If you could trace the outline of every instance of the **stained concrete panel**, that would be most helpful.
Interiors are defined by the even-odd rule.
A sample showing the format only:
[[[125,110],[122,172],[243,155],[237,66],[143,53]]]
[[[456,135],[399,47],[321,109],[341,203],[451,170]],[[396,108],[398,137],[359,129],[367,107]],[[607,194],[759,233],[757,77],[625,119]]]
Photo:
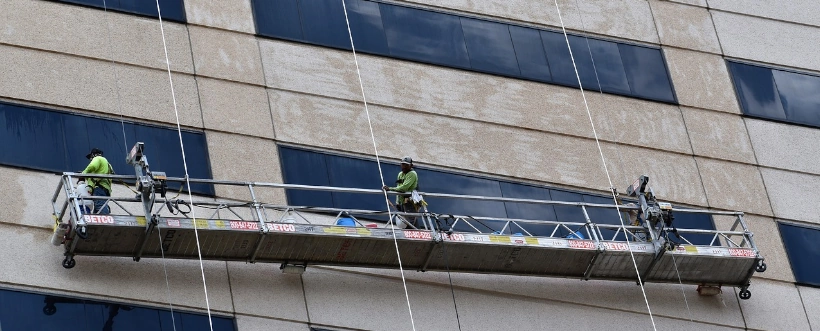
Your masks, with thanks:
[[[720,56],[692,51],[669,48],[664,48],[664,52],[672,79],[680,104],[695,107],[733,113],[740,113],[737,101],[724,59]]]
[[[202,107],[202,114],[205,128],[222,131],[268,138],[274,138],[274,129],[271,121],[270,110],[266,91],[263,87],[212,79],[198,76],[197,81]]]
[[[304,323],[299,323],[275,319],[262,318],[254,316],[236,315],[236,325],[238,331],[277,331],[281,330],[298,331],[309,331],[311,330],[308,324]]]
[[[414,155],[419,162],[500,175],[575,186],[604,191],[609,187],[594,140],[544,133],[440,116],[435,117],[415,112],[371,106],[370,113],[381,156],[399,158],[404,155]],[[372,154],[372,144],[362,104],[273,90],[269,90],[275,125],[277,129],[277,139],[287,142],[368,154]],[[655,192],[668,200],[704,206],[706,201],[693,158],[683,155],[622,145],[604,144],[604,153],[619,187],[625,187],[641,174],[653,175]],[[412,137],[413,144],[384,144],[402,137]],[[334,128],[352,128],[339,135],[338,130],[328,128],[327,123],[333,123]]]
[[[794,276],[781,238],[776,220],[769,217],[746,214],[743,218],[750,230],[754,235],[753,239],[760,253],[764,258],[767,265],[767,270],[762,273],[755,273],[753,277],[790,282],[794,282]],[[715,215],[713,218],[717,230],[729,231],[735,223],[737,217]],[[741,237],[731,237],[735,243],[740,243]],[[738,225],[734,231],[743,231],[742,226]]]
[[[306,301],[311,323],[370,330],[384,330],[411,329],[412,322],[402,282],[391,279],[312,268],[308,268],[303,275]],[[440,287],[408,282],[407,287],[415,328],[419,330],[458,330],[451,293]]]
[[[701,8],[664,1],[649,1],[657,27],[661,44],[706,52],[719,54],[721,50],[710,14],[706,8]]]
[[[101,112],[111,116],[123,116],[176,124],[173,101],[167,71],[128,66],[120,66],[116,77],[107,61],[89,59],[9,46],[0,46],[0,62],[4,63],[4,70],[0,76],[0,96]],[[185,126],[202,127],[202,122],[194,77],[186,74],[173,74],[177,108],[181,124]]]
[[[0,222],[52,229],[54,222],[52,218],[53,209],[51,202],[52,195],[56,190],[60,181],[60,176],[47,173],[4,167],[0,167],[0,177],[4,178],[4,189],[0,191],[0,200],[5,201],[5,207],[0,209]]]
[[[748,328],[762,330],[809,330],[809,322],[797,288],[794,284],[778,282],[760,279],[756,279],[752,283],[750,290],[752,294],[751,298],[747,300],[740,300],[740,305]]]
[[[681,110],[695,155],[705,156],[713,158],[752,164],[756,163],[754,151],[742,117],[736,115],[704,110],[681,106]]]
[[[76,266],[72,269],[66,269],[61,266],[64,248],[50,245],[51,230],[26,227],[16,225],[0,224],[0,239],[3,243],[4,254],[0,257],[0,264],[16,266],[12,268],[0,268],[0,282],[35,287],[64,292],[73,292],[104,296],[111,301],[131,300],[159,305],[167,305],[170,296],[171,303],[177,307],[206,308],[206,303],[199,261],[194,260],[152,259],[144,259],[136,263],[130,258],[101,256],[97,257],[85,256],[76,257]],[[225,262],[204,261],[204,271],[211,310],[232,313],[232,304]],[[168,286],[163,264],[167,270]]]
[[[760,169],[771,203],[775,217],[790,220],[794,220],[812,222],[820,224],[820,193],[817,189],[820,185],[820,176],[786,171],[767,168]]]
[[[757,166],[703,158],[697,158],[700,173],[710,206],[717,208],[764,215],[772,215],[772,210],[766,195],[766,189]]]
[[[302,283],[299,275],[289,274],[283,274],[275,264],[251,264],[240,262],[228,262],[228,271],[230,276],[232,293],[234,297],[235,311],[239,314],[244,314],[297,321],[307,322],[307,312],[304,302],[305,298],[302,289]]]
[[[815,56],[820,50],[820,44],[806,41],[820,39],[820,27],[808,26],[719,11],[711,11],[718,36],[726,56],[814,70],[820,70],[820,59]]]
[[[1,25],[0,43],[10,44],[51,51],[109,60],[166,70],[166,61],[159,21],[154,19],[72,5],[49,1],[13,0],[4,2],[0,18]],[[164,21],[163,26],[172,70],[190,73],[194,72],[186,25]],[[113,71],[110,65],[99,70]]]
[[[653,43],[657,43],[657,34],[651,18],[651,13],[647,1],[629,0],[606,1],[602,0],[576,1],[572,0],[559,0],[558,4],[563,22],[567,29],[588,32]],[[430,0],[409,0],[409,2],[452,10],[461,11],[541,25],[548,25],[554,30],[561,27],[561,22],[554,2],[550,1],[521,0],[505,1],[501,0],[483,1],[457,0],[434,1]]]
[[[252,34],[255,33],[254,23],[250,0],[219,1],[199,0],[184,0],[186,13],[186,17],[189,24],[194,24],[208,26]]]
[[[815,311],[816,307],[820,306],[820,289],[809,287],[802,286],[798,286],[797,288],[803,303],[803,306],[806,311],[809,320],[810,326],[812,330],[820,328],[820,314],[816,314]]]
[[[820,147],[817,143],[820,139],[820,130],[773,122],[748,118],[744,119],[749,135],[760,165],[764,166],[817,174],[820,174],[820,162],[817,162],[820,154]]]
[[[812,0],[792,0],[788,1],[770,0],[708,0],[710,8],[719,10],[732,12],[778,20],[800,23],[809,25],[820,26],[820,18],[817,14],[820,10],[820,3]]]
[[[707,0],[658,0],[661,1],[666,1],[684,4],[693,5],[691,6],[707,7]]]
[[[235,134],[231,134],[212,131],[206,131],[209,153],[211,160],[211,167],[214,178],[220,180],[255,182],[281,183],[282,179],[276,144],[273,140]],[[216,195],[225,198],[247,201],[251,200],[250,190],[246,187],[237,186],[216,185]],[[280,189],[257,187],[253,190],[259,202],[281,204],[285,203],[284,191]]]
[[[189,27],[193,57],[197,75],[200,75],[237,81],[260,85],[264,84],[264,78],[258,44],[254,36],[245,34],[203,27],[193,26]]]

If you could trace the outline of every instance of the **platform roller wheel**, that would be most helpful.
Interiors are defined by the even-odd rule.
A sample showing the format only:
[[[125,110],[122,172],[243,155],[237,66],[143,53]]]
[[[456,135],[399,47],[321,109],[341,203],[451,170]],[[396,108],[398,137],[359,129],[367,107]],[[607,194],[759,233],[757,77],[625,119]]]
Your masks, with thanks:
[[[62,262],[62,266],[67,269],[71,269],[72,268],[76,265],[76,261],[73,258],[73,257],[66,256],[64,260]]]
[[[57,310],[56,306],[52,305],[46,305],[43,309],[43,313],[48,316],[54,315],[55,314]]]
[[[755,266],[755,271],[761,273],[766,271],[767,269],[767,264],[761,261]]]
[[[87,239],[88,235],[87,230],[88,229],[84,226],[77,228],[77,236],[81,238],[82,239]]]
[[[739,293],[739,298],[743,300],[748,300],[750,297],[751,299],[751,292],[745,287],[741,289],[741,290]]]

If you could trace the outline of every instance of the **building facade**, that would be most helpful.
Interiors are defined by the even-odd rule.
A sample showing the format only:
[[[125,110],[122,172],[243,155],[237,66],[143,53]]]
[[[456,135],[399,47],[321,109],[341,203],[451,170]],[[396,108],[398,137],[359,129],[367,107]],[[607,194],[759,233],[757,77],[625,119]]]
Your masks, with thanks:
[[[0,257],[0,330],[57,329],[169,329],[172,305],[176,326],[189,330],[208,328],[207,310],[211,311],[214,330],[475,330],[533,329],[692,330],[820,330],[819,249],[813,244],[820,239],[820,114],[819,5],[816,1],[732,0],[484,0],[381,0],[284,0],[161,0],[162,26],[154,1],[5,0],[0,11],[0,170],[3,180],[0,236],[4,253]],[[79,257],[73,270],[60,266],[63,250],[49,244],[53,226],[51,198],[63,171],[82,171],[89,148],[100,147],[119,173],[130,174],[121,156],[136,140],[144,141],[154,167],[180,177],[185,175],[177,129],[179,123],[190,177],[230,180],[378,188],[374,143],[385,165],[385,180],[392,181],[400,158],[409,154],[428,175],[420,185],[460,194],[501,195],[516,184],[552,192],[543,199],[604,199],[611,184],[623,191],[638,175],[648,175],[657,197],[681,206],[743,212],[768,268],[751,279],[752,299],[739,301],[736,288],[725,287],[718,296],[699,296],[692,285],[645,283],[646,299],[636,282],[404,271],[412,322],[399,270],[310,266],[302,275],[284,274],[272,265],[237,262],[105,257]],[[259,195],[267,203],[341,206],[343,199],[270,190]],[[247,199],[243,190],[204,186],[192,187],[194,193],[231,199]],[[452,207],[493,215],[506,206],[477,203]],[[732,221],[716,216],[696,226],[724,230]],[[354,61],[343,7],[346,11],[357,53]],[[114,195],[129,196],[127,189],[115,187]]]

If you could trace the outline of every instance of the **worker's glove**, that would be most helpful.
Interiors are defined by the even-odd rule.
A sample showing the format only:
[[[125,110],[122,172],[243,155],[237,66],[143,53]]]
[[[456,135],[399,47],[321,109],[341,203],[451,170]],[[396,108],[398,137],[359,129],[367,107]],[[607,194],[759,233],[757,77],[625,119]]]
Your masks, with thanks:
[[[391,189],[386,185],[385,185],[381,188],[385,191],[389,191]]]

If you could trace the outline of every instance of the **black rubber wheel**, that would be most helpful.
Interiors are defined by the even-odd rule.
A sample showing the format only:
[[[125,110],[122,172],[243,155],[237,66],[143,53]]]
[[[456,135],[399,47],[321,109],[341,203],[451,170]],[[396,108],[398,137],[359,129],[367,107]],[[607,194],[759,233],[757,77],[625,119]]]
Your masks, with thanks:
[[[755,266],[755,271],[761,273],[766,271],[767,270],[767,266],[766,263],[762,262],[759,263],[759,264]]]
[[[63,267],[67,269],[71,269],[72,268],[76,265],[76,261],[73,258],[67,257],[63,260],[62,265]]]
[[[748,300],[751,296],[751,292],[747,289],[742,289],[739,294],[739,298],[743,300]]]
[[[84,227],[79,227],[77,230],[77,235],[82,239],[87,239],[88,235],[87,230],[87,228],[83,226]]]
[[[55,314],[57,310],[56,306],[52,305],[46,305],[43,309],[43,313],[46,315],[50,316]]]

